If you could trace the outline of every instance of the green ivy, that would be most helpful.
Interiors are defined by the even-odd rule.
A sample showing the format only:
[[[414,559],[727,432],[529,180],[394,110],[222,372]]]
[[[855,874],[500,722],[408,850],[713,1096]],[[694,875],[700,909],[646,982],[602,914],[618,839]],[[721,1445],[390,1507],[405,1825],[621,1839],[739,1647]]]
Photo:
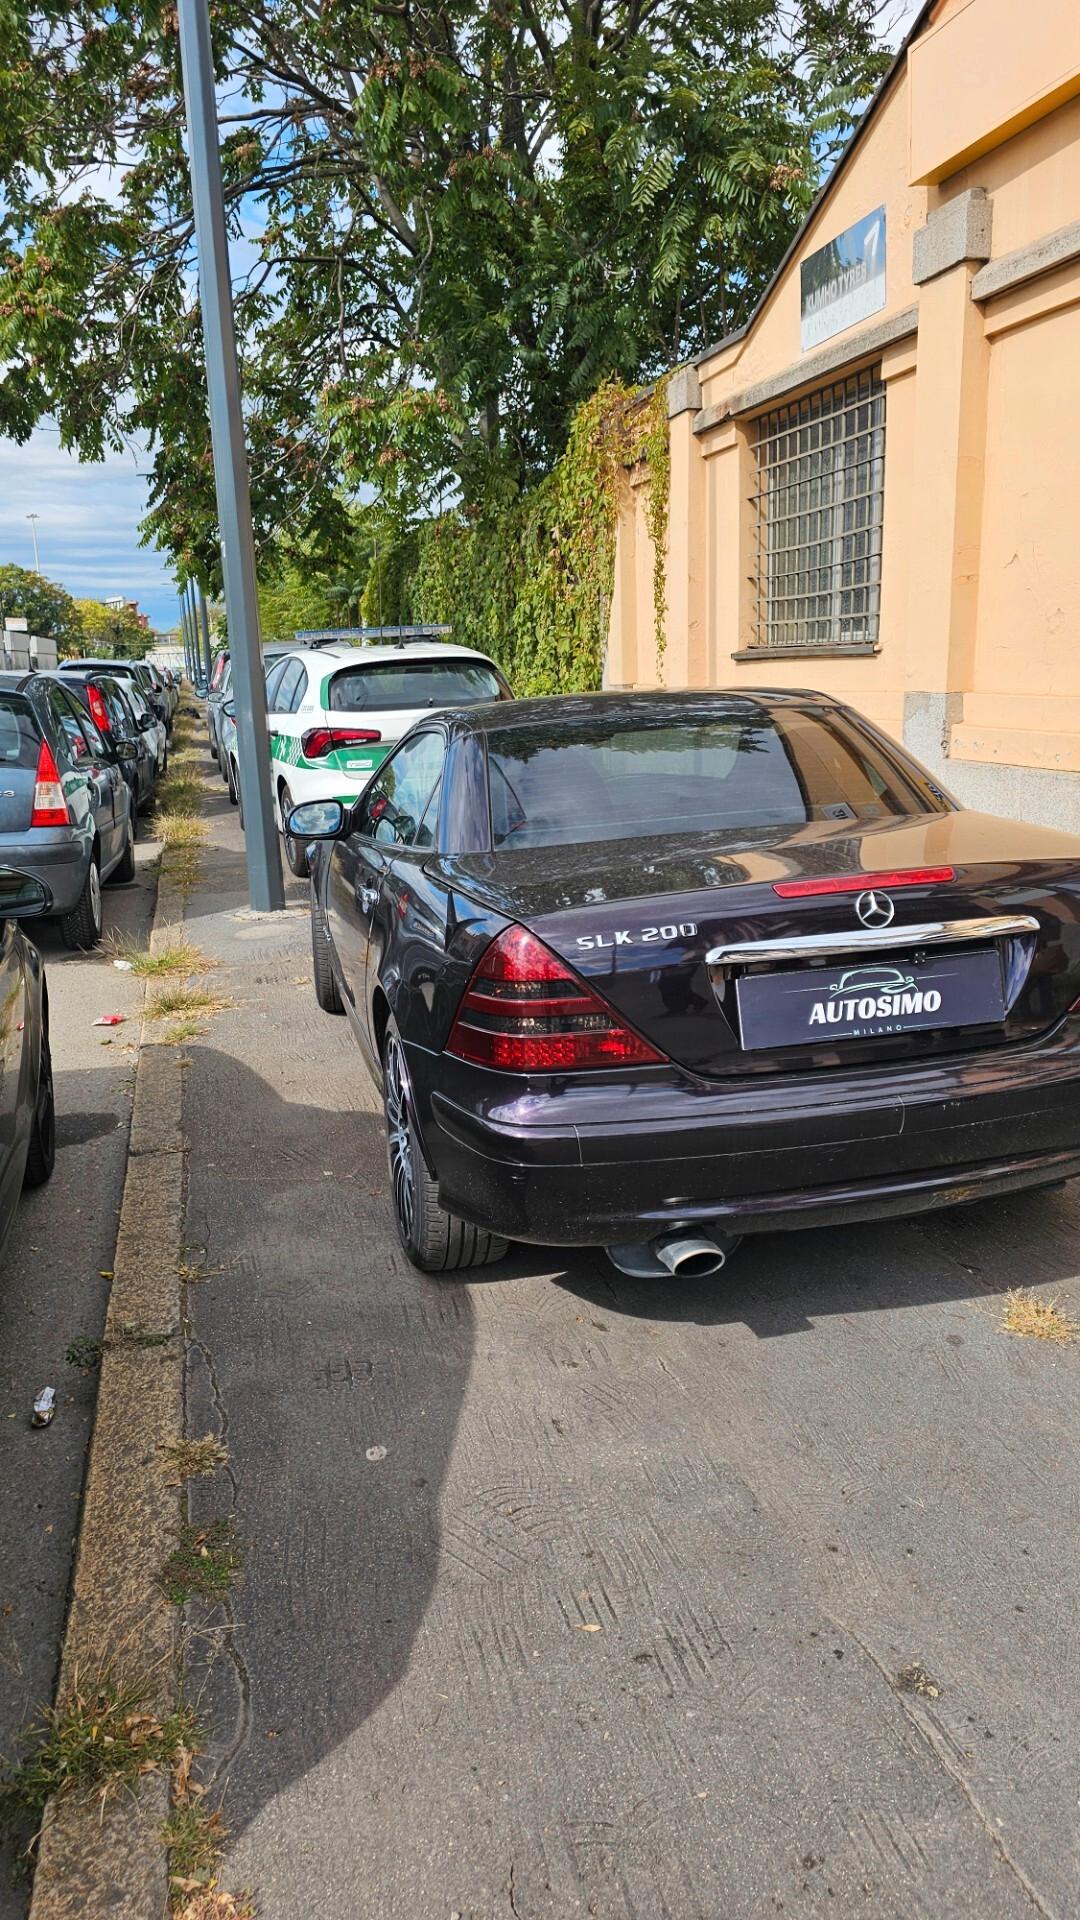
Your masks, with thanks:
[[[415,546],[403,570],[402,609],[413,621],[450,624],[456,640],[487,652],[498,661],[518,695],[590,691],[600,688],[613,584],[620,479],[641,461],[647,465],[646,523],[654,545],[654,599],[658,672],[662,672],[665,610],[665,566],[669,478],[668,426],[664,383],[645,393],[608,381],[579,409],[573,420],[566,450],[550,472],[534,487],[499,508],[468,517],[456,510],[426,523],[406,539]]]

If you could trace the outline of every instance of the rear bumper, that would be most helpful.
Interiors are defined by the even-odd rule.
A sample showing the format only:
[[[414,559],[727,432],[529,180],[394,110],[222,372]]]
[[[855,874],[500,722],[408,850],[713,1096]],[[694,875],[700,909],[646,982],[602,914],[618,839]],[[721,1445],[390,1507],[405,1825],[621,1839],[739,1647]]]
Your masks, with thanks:
[[[677,1226],[716,1220],[733,1232],[765,1231],[899,1217],[1080,1175],[1080,1021],[1070,1020],[1040,1045],[911,1070],[812,1077],[812,1083],[728,1088],[658,1079],[576,1089],[565,1081],[560,1093],[506,1095],[507,1081],[442,1060],[441,1084],[421,1106],[421,1124],[444,1206],[508,1238],[567,1246],[640,1241]]]
[[[89,837],[83,842],[70,836],[63,837],[64,829],[40,829],[32,834],[0,834],[0,864],[30,873],[46,888],[49,897],[48,914],[63,914],[75,908],[85,881],[91,843]]]

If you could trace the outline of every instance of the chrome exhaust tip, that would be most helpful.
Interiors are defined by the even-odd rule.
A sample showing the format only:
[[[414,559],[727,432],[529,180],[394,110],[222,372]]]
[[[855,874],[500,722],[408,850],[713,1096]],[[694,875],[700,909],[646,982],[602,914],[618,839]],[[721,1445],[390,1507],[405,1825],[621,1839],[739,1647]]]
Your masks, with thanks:
[[[672,1275],[691,1279],[708,1277],[721,1271],[726,1263],[727,1251],[715,1242],[702,1236],[673,1235],[662,1237],[653,1243],[655,1253],[662,1266]]]
[[[690,1279],[709,1277],[720,1272],[739,1244],[741,1236],[725,1234],[711,1237],[686,1231],[657,1236],[652,1242],[610,1245],[605,1250],[609,1259],[619,1272],[636,1279],[657,1279],[669,1276]]]

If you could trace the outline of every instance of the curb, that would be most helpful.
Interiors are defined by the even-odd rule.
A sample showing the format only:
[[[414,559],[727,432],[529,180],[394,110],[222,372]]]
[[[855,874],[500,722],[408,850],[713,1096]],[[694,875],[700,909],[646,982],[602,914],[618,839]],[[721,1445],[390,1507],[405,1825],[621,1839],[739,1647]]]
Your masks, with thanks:
[[[155,1043],[145,1009],[152,986],[148,981],[140,1035],[128,1153],[71,1600],[61,1655],[57,1703],[71,1695],[81,1671],[152,1676],[148,1711],[169,1711],[175,1703],[176,1619],[156,1584],[156,1574],[174,1543],[180,1507],[177,1488],[167,1486],[159,1465],[159,1445],[183,1432],[184,1349],[180,1267],[183,1245],[186,1154],[181,1127],[183,1080],[178,1048]],[[162,1774],[146,1775],[137,1796],[113,1796],[104,1804],[82,1795],[68,1795],[49,1805],[41,1833],[28,1920],[85,1920],[108,1914],[130,1920],[158,1920],[167,1911],[168,1861],[158,1833],[168,1813],[169,1782]],[[185,896],[161,867],[150,942],[159,945],[163,930],[184,920]],[[128,1336],[134,1330],[167,1337],[162,1345],[135,1345]]]

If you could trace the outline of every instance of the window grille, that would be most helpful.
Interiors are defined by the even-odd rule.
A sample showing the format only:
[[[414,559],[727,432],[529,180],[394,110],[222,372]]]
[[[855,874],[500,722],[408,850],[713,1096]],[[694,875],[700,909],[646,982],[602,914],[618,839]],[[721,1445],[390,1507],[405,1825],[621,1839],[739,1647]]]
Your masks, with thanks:
[[[756,536],[755,644],[762,647],[863,647],[878,642],[884,474],[885,394],[877,367],[860,373],[768,413],[757,421],[755,514]]]

